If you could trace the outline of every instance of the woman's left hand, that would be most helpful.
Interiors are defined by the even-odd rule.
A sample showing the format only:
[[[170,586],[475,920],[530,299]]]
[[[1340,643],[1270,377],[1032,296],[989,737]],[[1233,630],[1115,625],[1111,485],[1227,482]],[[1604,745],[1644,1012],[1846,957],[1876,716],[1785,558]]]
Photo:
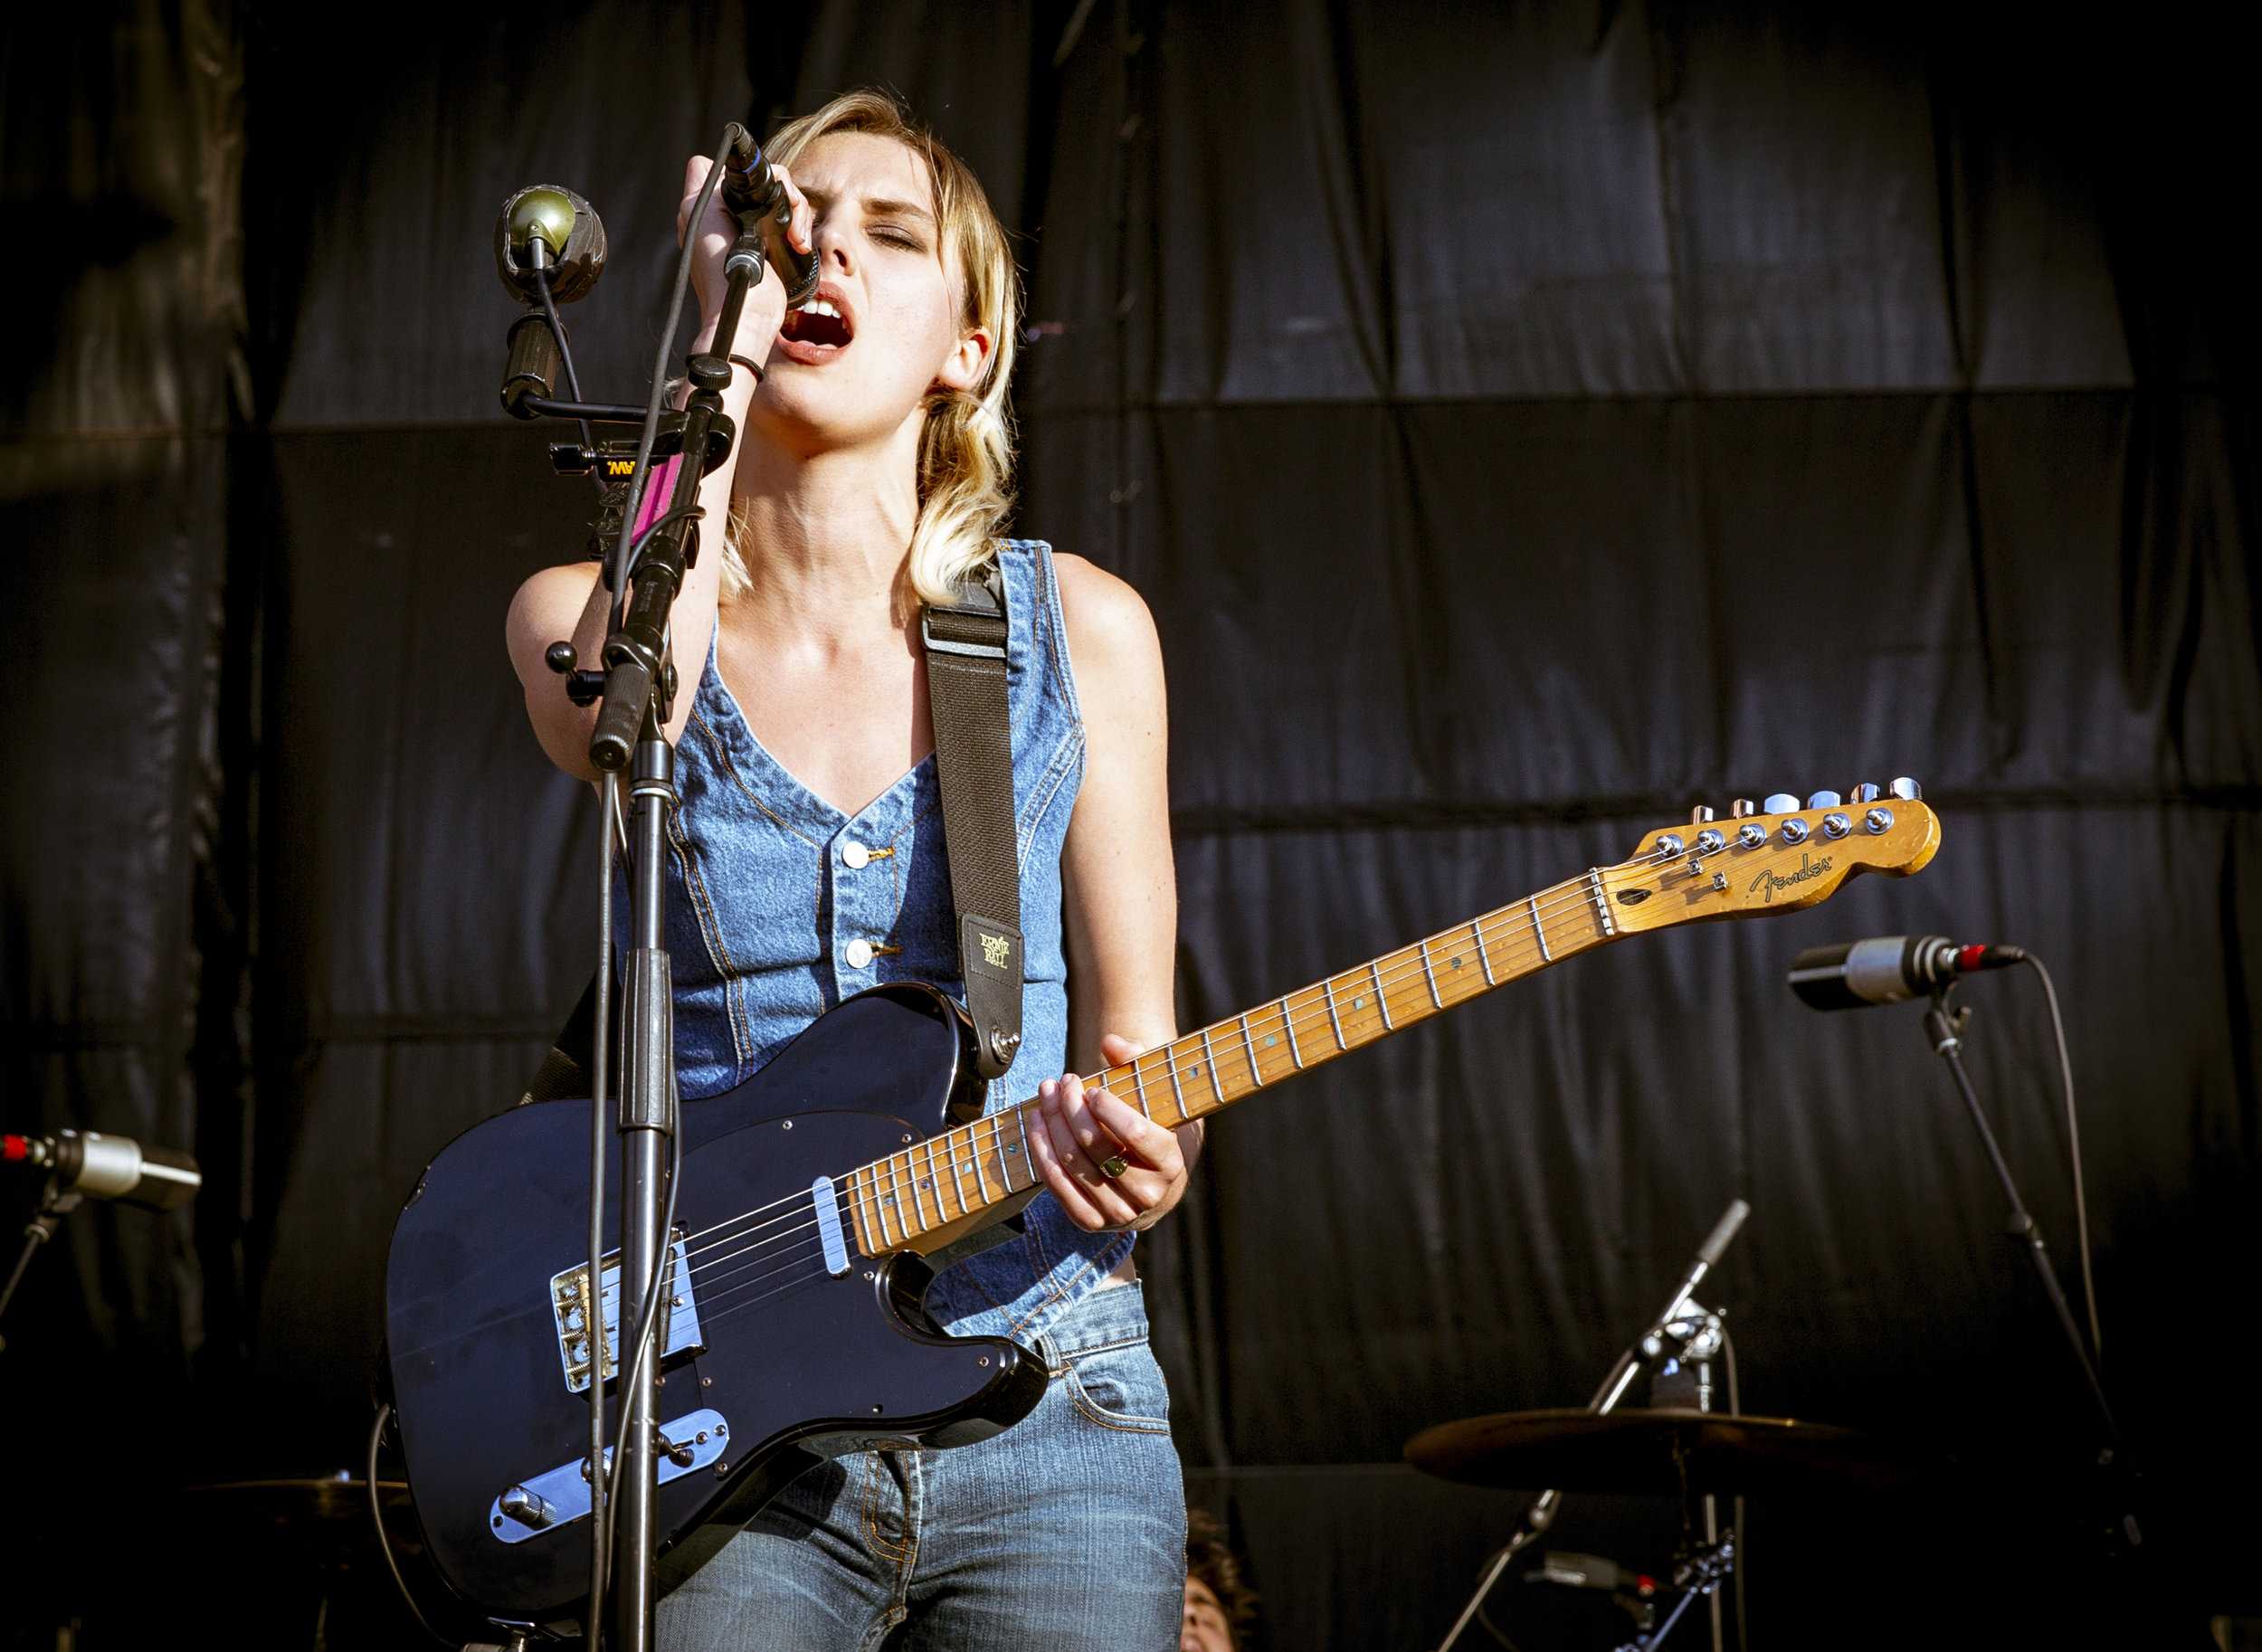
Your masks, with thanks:
[[[1031,1152],[1047,1185],[1073,1221],[1088,1231],[1144,1230],[1158,1221],[1181,1200],[1189,1178],[1188,1156],[1178,1132],[1155,1122],[1105,1089],[1087,1087],[1077,1075],[1068,1074],[1040,1086],[1038,1113],[1043,1127],[1031,1135]],[[1101,1039],[1101,1054],[1112,1066],[1129,1062],[1139,1051],[1128,1040],[1111,1034]],[[1180,1126],[1199,1143],[1200,1124]]]

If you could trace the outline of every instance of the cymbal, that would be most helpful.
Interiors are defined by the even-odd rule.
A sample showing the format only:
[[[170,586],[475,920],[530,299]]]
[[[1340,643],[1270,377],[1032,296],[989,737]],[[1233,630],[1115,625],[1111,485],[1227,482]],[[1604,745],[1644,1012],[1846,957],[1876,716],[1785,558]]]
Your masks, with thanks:
[[[1603,1416],[1584,1410],[1560,1409],[1493,1414],[1436,1425],[1410,1439],[1403,1455],[1417,1470],[1450,1480],[1486,1486],[1639,1493],[1741,1495],[1872,1492],[1912,1488],[1945,1464],[1905,1446],[1835,1426],[1772,1418],[1706,1413],[1689,1410],[1620,1410]]]
[[[188,1508],[201,1516],[257,1524],[271,1523],[282,1526],[366,1524],[369,1517],[368,1484],[362,1478],[324,1477],[317,1478],[279,1478],[214,1483],[184,1487],[181,1495]],[[405,1514],[412,1505],[405,1482],[382,1479],[377,1483],[380,1502],[387,1515]]]

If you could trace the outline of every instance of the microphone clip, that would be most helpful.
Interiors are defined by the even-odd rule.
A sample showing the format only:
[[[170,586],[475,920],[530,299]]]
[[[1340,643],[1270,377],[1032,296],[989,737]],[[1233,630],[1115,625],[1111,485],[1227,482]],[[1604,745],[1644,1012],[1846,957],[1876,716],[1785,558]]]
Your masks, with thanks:
[[[1722,1313],[1706,1310],[1692,1298],[1684,1301],[1671,1316],[1653,1326],[1636,1344],[1641,1359],[1649,1363],[1667,1358],[1691,1365],[1708,1362],[1720,1353],[1725,1336]]]

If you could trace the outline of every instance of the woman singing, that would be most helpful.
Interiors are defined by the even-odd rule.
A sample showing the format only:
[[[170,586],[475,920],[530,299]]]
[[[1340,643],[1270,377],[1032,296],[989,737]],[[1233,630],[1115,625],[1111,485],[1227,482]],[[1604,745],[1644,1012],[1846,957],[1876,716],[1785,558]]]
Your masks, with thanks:
[[[946,1451],[877,1450],[828,1461],[804,1474],[659,1609],[662,1647],[821,1648],[918,1647],[1157,1650],[1175,1644],[1184,1572],[1183,1492],[1131,1248],[1183,1196],[1200,1125],[1172,1131],[1079,1078],[1173,1037],[1174,892],[1165,792],[1166,710],[1160,649],[1147,608],[1126,584],[1079,558],[998,534],[1010,503],[1009,382],[1018,325],[1018,279],[1003,229],[965,165],[881,94],[851,93],[783,128],[769,148],[794,204],[793,239],[820,261],[818,296],[789,318],[775,277],[749,292],[736,338],[714,340],[733,225],[718,203],[689,224],[708,162],[689,165],[679,233],[694,234],[703,347],[735,363],[725,407],[742,434],[734,458],[701,484],[706,546],[673,609],[672,643],[685,682],[668,727],[682,803],[668,876],[680,1087],[687,1100],[731,1089],[844,997],[890,980],[924,980],[963,994],[917,611],[994,563],[1007,594],[1009,698],[1025,961],[1023,1047],[989,1109],[1039,1095],[1043,1123],[1029,1144],[1048,1189],[1027,1208],[1024,1232],[942,1273],[928,1308],[953,1333],[1009,1336],[1041,1353],[1051,1378],[1035,1411],[993,1440]],[[567,702],[543,653],[561,635],[593,659],[606,631],[608,593],[588,563],[541,571],[522,586],[508,615],[508,643],[538,741],[559,767],[587,780],[591,714]]]

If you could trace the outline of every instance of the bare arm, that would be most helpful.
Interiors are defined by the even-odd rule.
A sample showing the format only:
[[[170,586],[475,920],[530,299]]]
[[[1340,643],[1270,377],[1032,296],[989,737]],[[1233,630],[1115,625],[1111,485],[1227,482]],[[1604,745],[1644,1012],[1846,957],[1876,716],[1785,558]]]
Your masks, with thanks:
[[[544,658],[550,644],[571,639],[582,667],[595,669],[608,629],[611,599],[595,564],[583,563],[540,570],[521,585],[508,613],[507,641],[537,741],[556,766],[581,779],[598,778],[587,757],[596,709],[575,707]],[[700,553],[670,608],[670,648],[681,681],[665,733],[671,744],[680,737],[707,657],[717,618],[723,547],[730,515],[735,463],[727,463],[703,478],[699,488]],[[705,320],[692,347],[710,350],[724,292],[721,265],[736,230],[717,195],[700,225],[693,275]],[[784,316],[782,282],[767,274],[747,295],[737,337],[726,352],[764,361]],[[757,383],[754,372],[738,366],[722,396],[725,412],[746,441],[746,413]],[[680,239],[710,163],[696,157],[687,166],[678,227]],[[812,229],[809,206],[781,165],[775,168],[794,204],[793,238],[806,251]]]
[[[1175,888],[1167,798],[1167,707],[1161,652],[1152,616],[1130,586],[1076,556],[1055,558],[1088,738],[1084,777],[1063,850],[1064,921],[1070,973],[1069,1058],[1086,1073],[1123,1060],[1174,1037]],[[1050,1185],[1071,1217],[1088,1229],[1151,1227],[1180,1200],[1202,1137],[1200,1121],[1168,1131],[1124,1101],[1066,1077],[1041,1089],[1049,1128],[1031,1142]],[[1111,1177],[1102,1169],[1120,1150],[1126,1169]]]

